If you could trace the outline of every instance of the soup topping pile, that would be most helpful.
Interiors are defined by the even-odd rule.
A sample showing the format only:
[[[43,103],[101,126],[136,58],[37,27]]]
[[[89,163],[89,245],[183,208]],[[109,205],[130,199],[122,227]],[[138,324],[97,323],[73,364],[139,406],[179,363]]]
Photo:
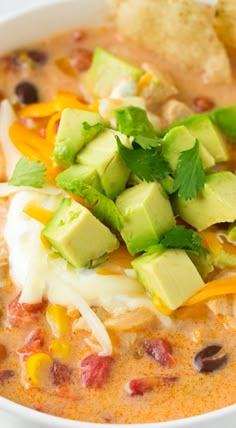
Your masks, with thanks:
[[[113,1],[119,34],[111,27],[80,29],[39,44],[10,52],[0,57],[0,136],[2,145],[0,194],[1,224],[1,272],[0,387],[2,396],[40,411],[72,419],[110,423],[139,423],[170,420],[199,414],[235,403],[236,359],[236,186],[235,163],[236,118],[234,71],[229,55],[216,33],[223,34],[226,17],[223,2],[219,1],[215,19],[213,9],[206,10],[185,0],[175,4],[150,0],[148,8],[141,0]],[[201,26],[201,31],[194,40],[195,48],[186,42]],[[233,47],[234,34],[223,43]],[[171,26],[166,25],[166,13],[170,14]]]

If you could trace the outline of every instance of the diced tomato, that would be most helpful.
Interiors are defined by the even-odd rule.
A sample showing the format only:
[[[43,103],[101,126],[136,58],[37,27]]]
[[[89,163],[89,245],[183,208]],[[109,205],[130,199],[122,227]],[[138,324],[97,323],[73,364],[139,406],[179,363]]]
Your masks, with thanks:
[[[1,370],[0,373],[0,383],[4,383],[3,382],[8,380],[12,377],[14,377],[15,373],[14,371],[9,369],[4,369],[6,370]]]
[[[148,355],[152,356],[155,360],[163,366],[167,367],[168,368],[172,367],[175,361],[174,357],[172,356],[173,352],[172,345],[166,339],[158,338],[152,338],[144,341],[144,347]]]
[[[172,383],[176,382],[178,379],[178,377],[170,376],[152,376],[150,377],[145,377],[131,380],[131,381],[126,384],[125,389],[127,393],[131,396],[143,395],[146,392],[151,391],[155,388],[163,386],[168,386]]]
[[[99,356],[95,354],[91,354],[85,358],[81,362],[81,381],[82,385],[86,387],[90,387],[101,388],[106,382],[110,372],[113,361],[114,361],[112,357],[106,356]]]
[[[92,59],[92,52],[86,49],[81,47],[82,48],[78,48],[74,49],[71,55],[70,62],[73,67],[77,70],[80,71],[85,71],[90,67]]]
[[[20,348],[16,351],[20,354],[25,354],[29,355],[36,352],[41,351],[44,343],[44,333],[42,328],[38,328],[38,329],[32,331],[29,336],[25,344]]]
[[[11,327],[18,327],[22,326],[26,324],[29,324],[37,319],[39,315],[39,313],[42,309],[45,303],[41,302],[36,304],[32,304],[20,303],[19,301],[20,295],[18,295],[8,306],[8,321]]]
[[[56,386],[60,386],[71,382],[72,372],[73,372],[71,368],[68,365],[60,363],[59,361],[55,360],[53,363],[51,371],[53,382]]]

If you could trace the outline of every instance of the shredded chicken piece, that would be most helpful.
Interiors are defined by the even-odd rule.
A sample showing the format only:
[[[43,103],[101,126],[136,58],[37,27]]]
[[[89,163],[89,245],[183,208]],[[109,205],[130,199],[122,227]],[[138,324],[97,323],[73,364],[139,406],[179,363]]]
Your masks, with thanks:
[[[162,124],[164,128],[169,126],[190,116],[194,113],[193,110],[184,103],[174,99],[172,99],[168,101],[163,105],[161,114]]]
[[[151,81],[149,85],[145,85],[141,91],[140,95],[144,97],[147,107],[152,110],[155,110],[157,106],[165,101],[172,96],[176,95],[178,92],[171,77],[165,73],[161,72],[155,65],[148,63],[143,63],[142,68],[147,72],[146,76],[151,76]]]
[[[139,330],[145,328],[156,320],[156,314],[149,309],[144,307],[141,307],[112,317],[105,321],[104,326],[112,331],[117,332],[128,331],[132,331]]]
[[[231,328],[236,330],[236,294],[232,294],[232,295],[223,296],[212,299],[210,299],[207,303],[207,305],[212,312],[221,319],[226,326],[226,327]]]

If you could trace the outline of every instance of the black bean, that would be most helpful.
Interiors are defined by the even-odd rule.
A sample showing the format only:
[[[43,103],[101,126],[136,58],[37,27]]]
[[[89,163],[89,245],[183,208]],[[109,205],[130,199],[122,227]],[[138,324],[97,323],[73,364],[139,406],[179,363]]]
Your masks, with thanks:
[[[31,60],[40,65],[44,65],[47,61],[48,60],[48,56],[46,52],[39,50],[33,49],[29,49],[31,50],[27,50],[27,54]]]
[[[222,350],[222,346],[220,345],[210,345],[198,352],[195,356],[193,362],[193,364],[197,371],[201,373],[208,373],[213,372],[221,368],[227,363],[228,359],[228,357],[226,353]]]
[[[27,81],[23,81],[19,83],[18,83],[16,87],[15,88],[15,94],[16,94],[18,98],[20,103],[25,104],[29,104],[33,103],[38,102],[39,99],[38,94],[37,88],[31,83]]]

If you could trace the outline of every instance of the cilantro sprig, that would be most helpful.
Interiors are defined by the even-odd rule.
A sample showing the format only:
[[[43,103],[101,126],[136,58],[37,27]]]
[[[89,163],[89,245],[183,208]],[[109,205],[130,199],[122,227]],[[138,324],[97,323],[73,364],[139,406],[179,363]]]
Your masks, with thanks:
[[[20,158],[15,167],[13,174],[8,183],[15,186],[28,186],[36,188],[42,188],[46,181],[46,173],[47,169],[43,163],[38,160],[32,161],[25,157]]]
[[[118,231],[120,230],[122,222],[122,218],[114,202],[110,199],[101,193],[92,186],[84,182],[78,180],[76,183],[72,181],[70,182],[65,182],[64,180],[60,180],[60,173],[56,180],[58,186],[62,188],[66,191],[80,197],[84,198],[88,204],[92,205],[92,210],[95,215],[99,220],[104,221],[109,226]]]
[[[173,186],[173,191],[178,191],[178,196],[182,197],[187,200],[196,197],[199,190],[201,190],[204,186],[206,178],[204,170],[202,165],[202,161],[199,155],[199,143],[197,139],[194,146],[191,149],[181,152],[177,165],[176,170],[176,174]]]
[[[123,145],[119,137],[115,136],[120,154],[127,167],[140,179],[149,182],[155,181],[155,180],[159,181],[166,177],[170,173],[170,169],[168,164],[161,154],[159,148],[154,148],[147,150],[140,148],[133,150],[129,149]]]
[[[172,227],[169,231],[166,232],[160,243],[160,246],[165,249],[172,248],[176,248],[183,249],[187,251],[190,251],[197,255],[202,254],[206,254],[206,250],[202,246],[202,238],[192,229],[188,229],[181,225],[177,225]]]

